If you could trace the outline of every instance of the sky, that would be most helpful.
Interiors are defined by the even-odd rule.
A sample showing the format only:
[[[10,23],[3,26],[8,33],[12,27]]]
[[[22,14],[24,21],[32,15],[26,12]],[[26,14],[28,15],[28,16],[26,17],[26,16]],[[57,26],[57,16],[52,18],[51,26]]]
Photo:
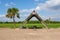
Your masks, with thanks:
[[[0,0],[0,21],[14,21],[12,19],[8,18],[6,18],[6,16],[8,8],[10,8],[15,7],[19,9],[20,17],[20,19],[16,18],[14,19],[17,21],[23,21],[30,15],[33,10],[37,10],[36,11],[40,17],[44,20],[51,18],[49,19],[56,21],[60,21],[60,0]],[[37,20],[37,19],[33,17],[32,20]]]

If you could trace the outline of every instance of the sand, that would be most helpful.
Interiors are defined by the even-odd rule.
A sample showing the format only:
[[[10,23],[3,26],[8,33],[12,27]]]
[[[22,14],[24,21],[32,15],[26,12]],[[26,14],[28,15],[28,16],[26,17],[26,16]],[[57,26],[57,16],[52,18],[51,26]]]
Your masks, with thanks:
[[[4,28],[0,28],[0,40],[60,40],[60,28],[52,29],[47,29],[49,30],[45,29],[35,29],[37,30],[33,29],[17,29],[19,28],[14,29]]]

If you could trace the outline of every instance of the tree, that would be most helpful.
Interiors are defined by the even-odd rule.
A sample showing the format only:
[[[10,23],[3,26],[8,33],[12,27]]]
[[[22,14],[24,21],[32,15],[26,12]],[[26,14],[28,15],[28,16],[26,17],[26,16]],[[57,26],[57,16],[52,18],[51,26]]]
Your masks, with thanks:
[[[19,13],[18,14],[19,10],[16,8],[8,8],[6,17],[9,18],[13,19],[14,27],[15,28],[16,28],[15,17],[20,18]]]

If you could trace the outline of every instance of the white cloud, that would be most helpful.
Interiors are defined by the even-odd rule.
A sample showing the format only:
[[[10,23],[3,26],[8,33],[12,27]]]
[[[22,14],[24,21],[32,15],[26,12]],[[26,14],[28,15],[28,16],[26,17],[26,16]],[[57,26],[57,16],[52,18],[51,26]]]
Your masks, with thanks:
[[[20,10],[21,13],[26,12],[30,12],[34,10],[33,8],[31,9],[24,9]]]
[[[40,0],[33,0],[37,2]]]
[[[32,12],[34,10],[39,11],[40,9],[40,7],[38,5],[36,8],[26,9],[24,9],[20,10],[21,13],[26,12]]]
[[[40,10],[40,7],[38,5],[35,10]]]
[[[56,15],[51,15],[51,18],[60,18],[60,14],[54,14]]]
[[[6,3],[5,5],[6,7],[10,6],[10,4]]]
[[[7,18],[5,14],[0,14],[0,21],[3,22],[7,22],[5,21],[12,22],[14,21],[10,18]],[[16,17],[15,20],[16,22],[21,20]]]
[[[21,13],[26,12],[32,12],[34,10],[39,11],[40,9],[40,7],[38,5],[36,8],[26,9],[24,9],[20,10]]]
[[[29,12],[28,9],[23,9],[21,10],[19,11],[21,12]]]
[[[49,0],[51,1],[47,1],[46,4],[50,6],[60,5],[58,4],[60,4],[60,0]]]
[[[5,15],[0,15],[0,17],[5,17]]]
[[[56,11],[54,10],[59,11],[60,11],[60,0],[49,0],[44,3],[39,3],[37,7],[35,8],[39,7],[40,10],[44,9],[42,10],[47,10],[52,11],[50,10]]]
[[[15,5],[16,5],[14,2],[10,2],[10,4],[14,6]]]
[[[11,3],[6,3],[5,6],[8,7],[14,6],[17,5],[13,2],[9,2]]]

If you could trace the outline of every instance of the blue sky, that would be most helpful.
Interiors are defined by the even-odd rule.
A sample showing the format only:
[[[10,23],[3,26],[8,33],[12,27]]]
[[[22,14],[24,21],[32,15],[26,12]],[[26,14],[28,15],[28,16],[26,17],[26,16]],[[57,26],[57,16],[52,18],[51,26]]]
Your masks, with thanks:
[[[7,9],[13,7],[15,7],[19,9],[19,11],[21,18],[19,19],[15,18],[17,22],[18,21],[21,21],[26,19],[33,10],[37,10],[36,11],[39,15],[39,17],[40,15],[43,20],[50,18],[52,19],[50,20],[60,21],[60,0],[0,0],[0,21],[11,21],[13,20],[5,17],[5,16],[7,13]],[[36,18],[32,18],[32,20],[36,20]]]

